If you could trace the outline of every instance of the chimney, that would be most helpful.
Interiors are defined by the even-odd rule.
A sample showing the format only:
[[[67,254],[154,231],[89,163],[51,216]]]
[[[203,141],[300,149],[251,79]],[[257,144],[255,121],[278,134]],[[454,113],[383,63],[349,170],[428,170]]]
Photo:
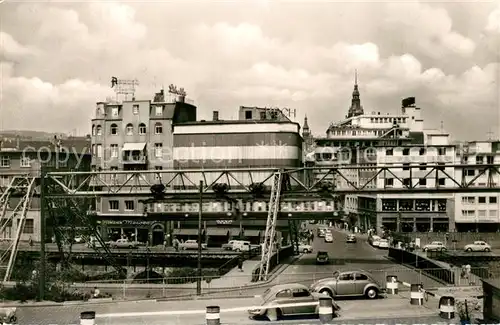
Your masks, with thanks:
[[[219,112],[217,111],[213,111],[213,121],[219,121]]]

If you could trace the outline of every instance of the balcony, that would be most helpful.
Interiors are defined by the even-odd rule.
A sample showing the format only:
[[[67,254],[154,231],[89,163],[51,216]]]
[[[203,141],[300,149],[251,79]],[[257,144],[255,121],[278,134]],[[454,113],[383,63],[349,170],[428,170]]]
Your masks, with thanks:
[[[142,153],[141,154],[137,154],[129,152],[124,152],[122,158],[123,164],[146,164],[147,162],[147,156]]]

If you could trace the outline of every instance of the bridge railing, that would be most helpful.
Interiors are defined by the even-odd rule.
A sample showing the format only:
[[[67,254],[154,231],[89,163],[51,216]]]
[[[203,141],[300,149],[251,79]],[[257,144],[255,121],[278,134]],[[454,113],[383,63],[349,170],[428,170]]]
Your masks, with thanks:
[[[187,296],[192,296],[196,294],[196,283],[197,277],[167,277],[159,279],[155,279],[154,283],[138,283],[131,280],[97,281],[71,285],[75,289],[83,291],[89,291],[96,287],[103,293],[109,293],[116,299],[134,299],[149,298],[153,299],[172,298]],[[289,272],[284,272],[274,276],[270,282],[251,282],[250,275],[226,275],[221,277],[217,275],[202,277],[202,295],[208,296],[239,297],[248,295],[249,289],[252,295],[262,293],[268,288],[278,284],[299,283],[309,286],[319,280],[332,277],[334,272],[307,272],[303,273]],[[424,288],[433,288],[446,286],[446,282],[439,280],[449,273],[441,268],[435,268],[415,270],[404,266],[396,266],[380,269],[366,270],[381,287],[385,288],[387,276],[395,276],[402,282],[423,284]],[[456,282],[456,286],[470,285],[463,280]]]

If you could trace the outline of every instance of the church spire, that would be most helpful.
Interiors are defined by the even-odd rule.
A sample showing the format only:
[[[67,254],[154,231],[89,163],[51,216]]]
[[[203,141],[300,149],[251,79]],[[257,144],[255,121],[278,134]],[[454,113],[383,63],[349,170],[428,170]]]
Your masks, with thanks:
[[[309,129],[307,115],[306,115],[304,119],[303,130],[303,131],[307,131],[305,130],[309,131]]]
[[[363,107],[361,106],[360,95],[358,87],[358,81],[357,68],[355,71],[354,89],[352,94],[351,107],[349,108],[347,118],[355,116],[362,115],[364,114]]]

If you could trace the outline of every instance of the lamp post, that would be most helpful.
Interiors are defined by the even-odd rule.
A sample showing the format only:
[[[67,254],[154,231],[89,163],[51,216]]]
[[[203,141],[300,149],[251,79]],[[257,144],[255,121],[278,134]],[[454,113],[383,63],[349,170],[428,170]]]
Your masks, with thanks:
[[[197,283],[196,287],[197,295],[201,295],[202,268],[201,267],[202,245],[201,240],[202,242],[202,206],[203,200],[202,202],[203,186],[203,181],[200,181],[199,190],[199,203],[198,226],[198,243],[197,266]]]

